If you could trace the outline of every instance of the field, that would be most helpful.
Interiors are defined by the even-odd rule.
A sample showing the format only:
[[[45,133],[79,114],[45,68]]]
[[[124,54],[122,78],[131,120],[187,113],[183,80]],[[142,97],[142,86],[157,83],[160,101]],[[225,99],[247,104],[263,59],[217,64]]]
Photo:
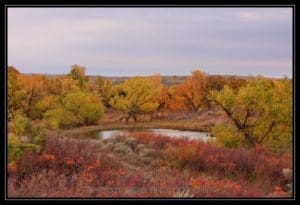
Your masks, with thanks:
[[[57,77],[23,75],[14,68],[9,69],[8,86],[9,90],[8,147],[8,182],[7,186],[9,198],[20,197],[60,197],[124,198],[128,197],[151,198],[229,198],[236,197],[259,198],[280,198],[293,196],[292,136],[291,111],[292,104],[291,95],[291,81],[287,79],[246,78],[214,76],[208,76],[200,71],[193,72],[191,76],[186,76],[178,83],[164,81],[158,76],[127,78],[117,82],[99,77],[92,80],[86,77],[83,69],[75,65],[68,75]],[[187,131],[209,132],[217,140],[205,143],[199,140],[166,137],[143,130],[147,128],[164,128]],[[120,134],[112,138],[103,139],[92,134],[101,130],[129,129],[133,128],[142,130],[128,135]]]

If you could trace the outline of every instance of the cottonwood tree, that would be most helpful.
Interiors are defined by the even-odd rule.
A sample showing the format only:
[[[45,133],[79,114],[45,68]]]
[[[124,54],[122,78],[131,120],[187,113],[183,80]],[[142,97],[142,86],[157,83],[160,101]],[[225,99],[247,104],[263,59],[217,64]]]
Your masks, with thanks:
[[[272,146],[277,146],[278,144],[282,144],[289,146],[291,142],[292,130],[292,92],[291,83],[288,79],[273,81],[273,82],[262,77],[254,78],[246,85],[242,87],[235,93],[229,86],[225,86],[221,91],[211,91],[211,99],[215,105],[217,105],[231,122],[231,124],[223,127],[223,129],[219,129],[220,133],[216,133],[217,137],[223,132],[230,130],[232,136],[243,136],[245,143],[250,146],[257,144],[268,144]]]
[[[27,102],[28,98],[27,93],[24,87],[25,85],[23,81],[22,80],[21,73],[15,68],[11,66],[9,66],[7,70],[8,72],[8,77],[7,82],[8,90],[7,88],[8,94],[7,92],[8,102],[8,120],[13,120],[17,114],[18,113],[24,114],[26,112],[27,106]]]
[[[184,102],[187,107],[192,111],[197,112],[206,105],[207,105],[207,99],[206,97],[208,93],[208,82],[207,77],[205,73],[199,70],[197,70],[192,72],[192,76],[185,80],[178,88],[177,93],[184,98]]]
[[[189,110],[187,107],[185,103],[185,98],[180,94],[182,93],[178,93],[178,86],[172,86],[167,89],[166,98],[166,109],[171,112],[183,111],[187,111]]]
[[[218,91],[222,90],[225,85],[226,85],[234,89],[235,90],[243,86],[247,83],[247,80],[236,76],[232,76],[226,77],[228,76],[215,75],[211,75],[207,77],[209,78],[208,79],[209,89],[214,90],[218,90]]]
[[[86,83],[88,80],[89,79],[85,76],[85,72],[86,68],[85,67],[80,65],[75,64],[71,66],[71,69],[69,75],[71,78],[77,81],[78,81],[80,89],[83,91],[86,87]]]
[[[109,108],[110,106],[109,102],[111,98],[113,95],[113,82],[110,80],[105,79],[101,77],[97,77],[95,81],[95,89],[98,95],[101,97],[102,101],[106,108]]]
[[[58,77],[50,78],[45,79],[45,83],[44,84],[47,95],[52,95],[57,97],[61,99],[67,95],[68,93],[73,92],[80,91],[79,82],[73,79],[71,76],[67,75],[68,76],[62,76]]]
[[[21,77],[24,83],[24,87],[26,91],[28,99],[27,98],[27,103],[26,107],[27,107],[25,115],[31,119],[35,119],[39,118],[40,114],[38,113],[37,112],[36,108],[36,104],[40,102],[46,94],[44,86],[45,77],[41,75],[27,75],[29,76],[22,75],[22,77]]]
[[[121,84],[114,87],[115,91],[114,90],[115,94],[110,101],[113,108],[123,111],[127,115],[119,120],[125,119],[127,124],[131,117],[135,121],[137,121],[137,116],[138,114],[154,112],[157,108],[159,104],[156,101],[156,99],[159,94],[162,87],[161,82],[160,76],[153,76],[151,77],[137,77],[131,78],[125,81]]]

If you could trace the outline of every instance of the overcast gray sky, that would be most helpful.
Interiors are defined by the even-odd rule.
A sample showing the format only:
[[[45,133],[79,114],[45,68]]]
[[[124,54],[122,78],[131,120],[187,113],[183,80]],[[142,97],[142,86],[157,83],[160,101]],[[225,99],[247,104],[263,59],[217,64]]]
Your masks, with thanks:
[[[8,65],[16,66],[21,72],[32,73],[68,73],[72,64],[84,65],[87,69],[87,74],[112,76],[145,75],[157,73],[164,75],[188,75],[192,70],[201,69],[209,74],[260,75],[275,77],[292,76],[292,8],[8,8]]]

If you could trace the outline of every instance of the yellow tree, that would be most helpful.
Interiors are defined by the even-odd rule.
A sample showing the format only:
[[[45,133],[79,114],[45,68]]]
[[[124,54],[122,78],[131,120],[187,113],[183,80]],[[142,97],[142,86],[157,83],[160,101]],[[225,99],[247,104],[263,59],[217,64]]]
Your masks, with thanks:
[[[125,119],[127,123],[132,117],[134,121],[137,121],[137,115],[143,113],[149,113],[153,112],[157,109],[158,105],[156,99],[162,87],[161,80],[159,76],[154,76],[150,77],[134,77],[129,79],[125,81],[121,84],[114,87],[115,91],[115,94],[110,101],[110,103],[113,107],[126,113],[126,116],[121,118],[120,120]]]
[[[27,101],[28,97],[25,89],[24,88],[24,83],[22,80],[21,73],[15,68],[11,66],[8,67],[7,83],[8,89],[7,88],[8,106],[8,120],[13,120],[18,112],[22,113],[26,113],[25,112],[27,108]]]
[[[249,81],[249,83],[239,89],[238,92],[234,92],[232,88],[226,86],[220,91],[211,91],[211,98],[214,103],[221,108],[226,117],[231,120],[231,124],[224,126],[219,126],[215,129],[213,129],[213,133],[222,141],[225,133],[230,130],[227,135],[233,136],[229,140],[236,141],[236,137],[243,140],[246,144],[252,146],[256,144],[267,144],[271,146],[290,146],[292,133],[292,89],[290,80],[286,79],[272,83],[271,81],[261,77],[259,77]]]
[[[68,93],[73,92],[79,91],[80,90],[78,81],[77,81],[73,79],[69,76],[59,76],[61,77],[47,78],[45,81],[45,89],[48,95],[53,95],[59,98],[61,98],[65,97]]]
[[[97,77],[95,81],[95,89],[97,93],[101,98],[103,103],[105,106],[105,107],[109,108],[110,106],[109,102],[113,94],[112,88],[113,86],[113,82],[110,80],[105,79],[101,77]]]

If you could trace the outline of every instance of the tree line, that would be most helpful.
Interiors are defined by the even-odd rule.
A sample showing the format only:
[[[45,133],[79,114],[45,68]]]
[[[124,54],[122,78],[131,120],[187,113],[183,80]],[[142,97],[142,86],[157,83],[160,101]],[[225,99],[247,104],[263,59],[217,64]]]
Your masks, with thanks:
[[[210,76],[200,70],[195,70],[185,81],[178,85],[166,87],[162,83],[160,74],[146,77],[133,77],[120,83],[114,83],[108,79],[97,77],[95,81],[91,81],[85,74],[86,67],[78,65],[72,65],[69,74],[57,77],[50,77],[39,75],[23,75],[16,68],[9,66],[7,72],[8,121],[16,127],[23,121],[28,121],[42,120],[48,128],[64,129],[87,125],[97,125],[107,109],[119,110],[124,114],[120,119],[128,123],[130,120],[138,121],[140,115],[149,115],[153,116],[158,113],[180,112],[201,112],[216,107],[220,110],[229,121],[226,125],[216,125],[212,130],[213,135],[217,137],[219,142],[229,147],[250,146],[257,144],[267,144],[272,147],[285,146],[289,148],[292,140],[292,82],[287,78],[275,80],[259,76],[246,79],[232,77],[228,78],[220,76]]]

